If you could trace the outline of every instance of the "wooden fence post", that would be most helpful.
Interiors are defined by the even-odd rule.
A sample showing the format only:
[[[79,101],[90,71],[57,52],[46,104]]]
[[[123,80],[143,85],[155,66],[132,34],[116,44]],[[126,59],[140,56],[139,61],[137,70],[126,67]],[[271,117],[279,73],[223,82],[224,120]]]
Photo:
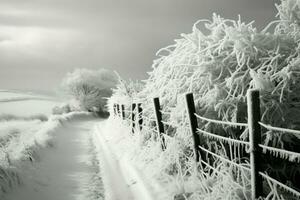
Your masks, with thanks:
[[[143,121],[142,114],[143,109],[142,108],[142,104],[140,103],[138,103],[138,121],[140,130],[142,130]]]
[[[186,103],[189,119],[190,125],[190,129],[192,133],[193,137],[194,145],[194,151],[196,162],[199,162],[200,160],[199,152],[200,140],[199,136],[197,132],[198,126],[197,119],[195,115],[195,113],[196,113],[194,100],[193,93],[189,93],[185,95],[186,99]]]
[[[115,117],[116,114],[116,104],[113,104],[113,111]]]
[[[263,195],[263,190],[262,177],[258,174],[261,170],[261,161],[262,163],[261,155],[262,151],[259,145],[261,142],[261,128],[259,123],[260,119],[260,105],[259,92],[258,90],[250,89],[247,93],[247,99],[248,121],[249,131],[250,153],[251,175],[251,179],[252,199],[254,200],[258,198]]]
[[[123,103],[121,106],[122,119],[125,120],[125,107]]]
[[[120,116],[120,106],[121,105],[117,104],[117,114],[119,118]]]
[[[162,122],[162,116],[160,110],[160,105],[159,98],[153,98],[154,107],[156,116],[156,122],[159,134],[161,141],[162,149],[164,150],[166,149],[165,140],[164,135],[163,137],[164,131],[164,126]]]
[[[136,107],[136,103],[132,103],[131,110],[131,114],[132,128],[132,133],[134,133],[135,125],[135,113],[134,112]]]

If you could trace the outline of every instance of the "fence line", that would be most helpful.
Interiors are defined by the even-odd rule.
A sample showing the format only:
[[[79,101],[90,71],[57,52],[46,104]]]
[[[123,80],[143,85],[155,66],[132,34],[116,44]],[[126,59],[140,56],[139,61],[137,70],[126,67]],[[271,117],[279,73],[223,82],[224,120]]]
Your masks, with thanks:
[[[300,198],[300,192],[299,192],[296,190],[280,182],[264,173],[260,172],[259,173],[261,176],[269,181],[271,181],[273,184],[278,185],[291,193],[299,198]]]
[[[134,112],[136,107],[136,103],[133,103],[131,106],[131,113],[132,111],[131,115],[132,129],[132,133],[134,133],[135,127],[135,112]]]
[[[195,116],[200,119],[203,120],[214,123],[226,125],[237,126],[242,127],[246,127],[249,125],[246,123],[242,123],[230,122],[226,122],[218,120],[217,120],[206,118],[195,113]]]
[[[199,162],[200,158],[200,154],[199,153],[198,148],[200,145],[200,139],[197,132],[198,126],[198,124],[197,119],[195,115],[196,111],[195,107],[194,98],[192,93],[188,93],[190,94],[186,94],[185,98],[186,100],[186,106],[187,108],[190,125],[190,129],[193,136],[194,146],[194,153],[196,161],[197,162]]]
[[[260,104],[259,91],[257,90],[248,90],[247,93],[247,105],[248,123],[249,133],[250,153],[251,175],[251,193],[252,199],[256,199],[263,195],[263,185],[262,178],[259,174],[260,171],[262,171],[262,165],[263,159],[261,159],[262,149],[258,146],[261,142],[261,128],[259,123],[260,119]]]
[[[159,136],[161,140],[162,149],[165,150],[166,148],[165,140],[164,135],[165,132],[163,123],[162,122],[162,115],[160,111],[161,109],[160,110],[160,105],[159,98],[154,98],[153,101],[154,108],[155,112],[156,120],[156,124],[158,128],[159,134]]]
[[[222,136],[215,134],[202,130],[198,128],[197,131],[211,138],[214,138],[218,140],[225,141],[228,143],[233,143],[240,144],[244,145],[249,146],[249,142],[247,142],[240,140],[235,139]]]
[[[138,111],[137,109],[138,113],[138,122],[140,130],[141,132],[143,123],[142,112],[143,114],[142,104],[140,103],[137,104],[138,108],[137,107]]]
[[[299,137],[300,131],[267,125],[260,121],[260,113],[259,90],[248,90],[247,95],[248,123],[231,122],[211,119],[201,116],[196,113],[195,105],[192,93],[186,94],[186,103],[190,128],[193,137],[195,161],[201,163],[217,172],[220,172],[218,170],[202,159],[202,152],[205,152],[211,155],[235,166],[251,172],[251,195],[253,200],[263,195],[263,189],[262,178],[286,190],[295,196],[300,197],[300,192],[284,184],[262,172],[262,161],[261,157],[263,153],[270,152],[270,155],[279,156],[283,159],[287,159],[291,162],[300,162],[300,153],[277,148],[261,144],[261,127],[271,131],[283,132],[293,134]],[[142,115],[143,110],[142,103],[133,103],[130,109],[127,111],[131,117],[132,132],[133,134],[136,126],[136,119],[138,122],[140,130],[142,130],[142,126],[147,131],[156,132],[159,136],[163,151],[167,148],[165,142],[165,132],[164,125],[171,126],[176,128],[181,125],[165,121],[162,120],[162,114],[170,115],[170,112],[162,111],[160,107],[159,98],[154,98],[153,100],[155,119],[147,117]],[[201,146],[199,134],[209,138],[228,143],[230,148],[232,144],[243,145],[249,147],[250,161],[250,168],[244,166],[243,163],[237,163],[231,160],[221,156]],[[249,134],[249,141],[240,140],[219,135],[198,128],[198,119],[212,123],[237,127],[245,127]],[[119,104],[113,104],[113,111],[114,115],[120,117],[125,120],[125,105],[121,105],[121,113]],[[144,120],[151,122],[156,122],[156,128],[150,129],[143,125]],[[146,111],[150,111],[149,107]]]
[[[199,148],[207,153],[208,153],[218,158],[219,158],[219,159],[231,164],[236,166],[237,167],[250,171],[251,169],[237,163],[223,157],[216,154],[209,150],[204,148],[205,147],[199,146]]]
[[[275,156],[278,155],[280,155],[280,158],[284,159],[288,159],[289,161],[294,162],[297,160],[297,162],[300,162],[300,153],[290,151],[282,149],[277,148],[264,145],[260,144],[259,145],[263,150],[264,152],[268,151]]]
[[[123,104],[121,105],[122,119],[125,120],[125,105]]]
[[[259,122],[260,125],[265,128],[269,130],[271,130],[279,132],[283,132],[293,134],[299,137],[300,135],[300,131],[296,130],[293,130],[284,128],[274,127],[270,125],[265,124],[261,122]]]

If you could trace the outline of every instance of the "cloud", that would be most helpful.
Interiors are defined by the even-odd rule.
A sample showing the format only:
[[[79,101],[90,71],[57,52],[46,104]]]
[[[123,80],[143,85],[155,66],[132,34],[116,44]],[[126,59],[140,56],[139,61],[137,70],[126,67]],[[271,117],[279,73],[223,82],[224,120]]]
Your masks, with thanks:
[[[4,35],[1,35],[0,33],[0,44],[1,46],[1,42],[5,42],[10,40],[10,38]]]
[[[256,20],[257,27],[262,27],[275,16],[275,8],[272,1],[252,0],[191,0],[187,1],[181,0],[136,0],[126,1],[112,0],[108,1],[100,0],[28,0],[24,1],[14,0],[0,0],[0,86],[8,88],[17,88],[25,86],[21,80],[9,81],[7,77],[15,77],[18,72],[18,77],[27,76],[32,76],[26,85],[42,89],[48,89],[47,85],[39,84],[40,76],[49,80],[42,80],[53,86],[59,83],[64,74],[76,68],[90,68],[94,69],[103,67],[118,71],[124,78],[146,78],[146,72],[151,70],[150,66],[157,50],[174,42],[173,40],[180,37],[180,33],[191,31],[192,24],[200,18],[211,18],[213,12],[217,12],[227,18],[237,18],[238,13],[242,15],[242,19],[247,21]],[[47,78],[46,74],[51,74]]]
[[[51,58],[60,54],[64,52],[69,52],[70,45],[74,43],[81,34],[75,31],[60,29],[51,29],[40,27],[31,27],[1,26],[0,34],[0,38],[7,38],[0,43],[0,49],[1,53],[0,58],[5,59],[10,59],[17,56],[20,58],[23,57],[44,57],[47,61],[47,57]]]

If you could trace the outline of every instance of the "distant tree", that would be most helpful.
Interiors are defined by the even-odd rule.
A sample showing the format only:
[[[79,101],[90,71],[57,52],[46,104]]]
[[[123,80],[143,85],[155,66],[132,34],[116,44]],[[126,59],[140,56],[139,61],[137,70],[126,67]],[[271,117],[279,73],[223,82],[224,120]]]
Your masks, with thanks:
[[[105,69],[94,70],[84,69],[76,69],[72,72],[67,74],[62,81],[62,85],[68,94],[72,96],[77,103],[78,109],[92,111],[102,112],[106,110],[105,106],[108,98],[112,95],[112,89],[118,82],[118,78],[115,73]]]

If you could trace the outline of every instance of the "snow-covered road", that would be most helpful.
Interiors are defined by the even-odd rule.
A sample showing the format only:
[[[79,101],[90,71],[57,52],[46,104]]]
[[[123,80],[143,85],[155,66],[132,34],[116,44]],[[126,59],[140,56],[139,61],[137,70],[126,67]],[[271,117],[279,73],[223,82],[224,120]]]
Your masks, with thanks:
[[[43,149],[39,152],[40,160],[31,164],[27,164],[22,174],[23,185],[16,189],[6,196],[6,200],[75,200],[79,199],[86,200],[103,199],[103,187],[93,145],[90,134],[95,124],[101,120],[99,119],[90,119],[73,120],[67,123],[60,129],[55,134],[52,148],[47,148]]]

